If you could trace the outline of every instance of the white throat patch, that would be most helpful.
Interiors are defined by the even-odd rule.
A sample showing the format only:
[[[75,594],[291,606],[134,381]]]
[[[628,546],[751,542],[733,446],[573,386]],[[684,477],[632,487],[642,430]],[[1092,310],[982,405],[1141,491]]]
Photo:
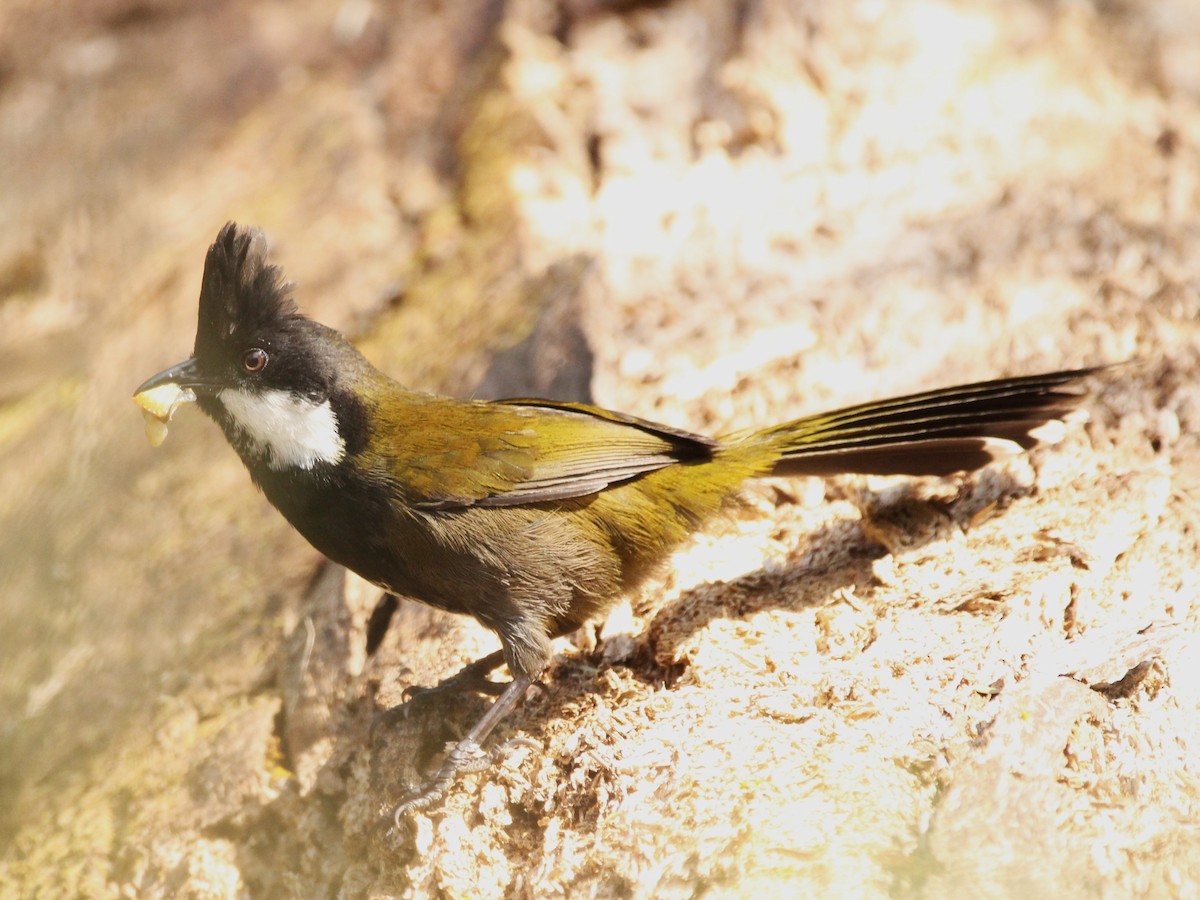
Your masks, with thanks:
[[[311,470],[319,461],[334,465],[344,457],[345,443],[338,431],[337,418],[328,400],[319,404],[286,391],[270,390],[256,393],[237,389],[224,389],[218,397],[249,444],[266,458],[271,469],[281,470],[293,467]]]

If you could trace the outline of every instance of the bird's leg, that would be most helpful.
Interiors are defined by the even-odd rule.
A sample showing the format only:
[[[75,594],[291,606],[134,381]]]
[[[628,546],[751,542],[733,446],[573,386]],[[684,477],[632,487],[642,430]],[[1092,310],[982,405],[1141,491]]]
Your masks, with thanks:
[[[526,676],[516,676],[503,690],[493,704],[464,738],[455,745],[434,777],[407,796],[393,811],[393,820],[398,828],[402,818],[409,813],[426,808],[442,797],[459,771],[476,771],[491,763],[492,755],[482,755],[482,744],[498,724],[515,706],[534,680]],[[491,657],[485,657],[473,666],[487,661]]]
[[[491,681],[486,676],[505,662],[502,650],[497,650],[466,665],[454,675],[442,680],[434,687],[410,686],[405,688],[402,695],[405,701],[428,698],[433,696],[464,692],[475,692],[493,696],[501,695],[508,685],[504,683]]]
[[[504,663],[502,651],[496,651],[466,665],[455,674],[442,680],[432,687],[410,686],[402,691],[403,702],[377,714],[371,726],[373,734],[376,728],[385,728],[398,721],[406,720],[419,705],[440,697],[466,692],[474,692],[498,697],[510,684],[487,679],[486,675]]]
[[[366,653],[368,657],[373,656],[381,644],[399,604],[397,596],[390,592],[385,592],[380,598],[370,616],[366,628]]]

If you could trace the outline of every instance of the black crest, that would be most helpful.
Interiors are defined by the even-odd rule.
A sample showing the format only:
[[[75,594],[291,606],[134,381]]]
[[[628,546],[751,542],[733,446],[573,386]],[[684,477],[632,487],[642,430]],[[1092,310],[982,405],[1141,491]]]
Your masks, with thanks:
[[[284,281],[280,269],[267,263],[267,246],[265,237],[260,229],[241,227],[231,221],[223,227],[207,252],[199,302],[199,315],[194,355],[201,359],[212,359],[239,337],[278,331],[299,314],[289,294],[291,285]]]

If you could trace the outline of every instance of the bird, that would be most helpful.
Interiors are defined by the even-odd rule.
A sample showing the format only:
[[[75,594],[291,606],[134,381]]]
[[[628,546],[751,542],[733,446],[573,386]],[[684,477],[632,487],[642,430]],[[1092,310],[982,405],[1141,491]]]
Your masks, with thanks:
[[[1104,366],[995,379],[855,405],[716,439],[591,405],[542,399],[464,400],[408,389],[376,368],[340,333],[300,313],[279,267],[270,262],[263,232],[231,222],[221,228],[204,261],[193,355],[140,384],[135,399],[169,388],[213,418],[265,497],[314,548],[387,592],[472,617],[497,634],[501,647],[430,690],[474,689],[497,695],[491,706],[449,753],[437,773],[393,807],[394,822],[441,799],[460,772],[476,768],[489,735],[541,677],[553,658],[552,640],[598,617],[664,565],[673,551],[736,496],[747,479],[770,476],[858,474],[941,476],[970,471],[1035,446],[1082,403],[1084,381]],[[485,677],[504,664],[512,677],[506,684]]]

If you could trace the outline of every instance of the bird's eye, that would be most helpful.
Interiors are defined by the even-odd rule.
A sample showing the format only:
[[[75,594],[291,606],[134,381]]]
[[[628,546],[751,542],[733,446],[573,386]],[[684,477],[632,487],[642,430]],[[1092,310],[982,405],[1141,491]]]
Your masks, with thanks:
[[[260,348],[251,348],[245,352],[242,358],[242,366],[245,371],[252,374],[262,371],[268,363],[268,354]]]

